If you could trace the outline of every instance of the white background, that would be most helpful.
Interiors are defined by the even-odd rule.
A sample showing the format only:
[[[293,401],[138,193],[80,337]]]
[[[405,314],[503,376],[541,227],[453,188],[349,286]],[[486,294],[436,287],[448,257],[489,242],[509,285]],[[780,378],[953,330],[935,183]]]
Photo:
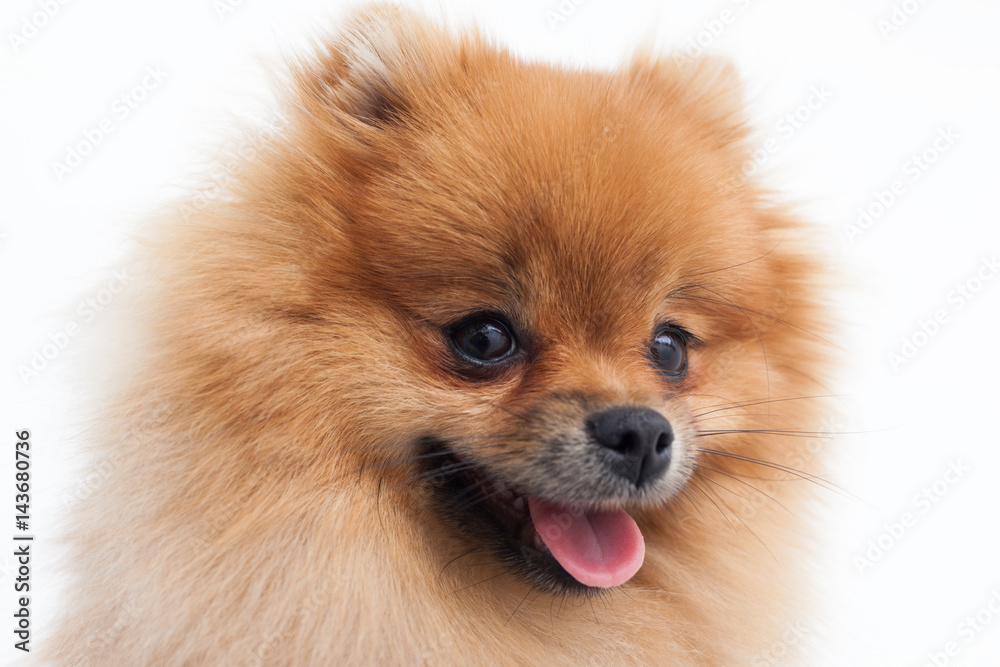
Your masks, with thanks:
[[[830,520],[820,527],[829,543],[816,554],[827,608],[805,622],[808,636],[829,646],[811,653],[810,664],[925,665],[1000,665],[1000,615],[987,608],[1000,611],[1000,435],[997,424],[1000,282],[982,262],[1000,256],[1000,168],[1000,6],[993,0],[747,0],[699,3],[586,0],[461,3],[442,2],[449,15],[475,15],[501,41],[532,58],[607,66],[620,62],[640,43],[728,55],[736,61],[748,85],[761,148],[759,171],[818,225],[832,229],[830,253],[843,271],[845,333],[837,339],[843,372],[841,433],[829,446],[841,453],[837,482],[855,498],[829,493]],[[58,604],[59,582],[49,564],[60,511],[85,489],[85,473],[74,453],[83,420],[69,412],[74,386],[66,372],[80,344],[70,336],[35,377],[21,377],[35,354],[75,323],[83,334],[98,321],[85,321],[77,307],[107,288],[131,226],[159,203],[182,196],[218,131],[259,103],[263,67],[334,25],[345,9],[334,0],[178,0],[167,2],[5,0],[0,15],[0,272],[2,311],[0,382],[0,515],[13,522],[13,431],[31,428],[33,447],[32,532],[36,534],[32,608],[35,638],[42,636]],[[24,661],[12,647],[13,549],[0,546],[0,660]],[[53,169],[107,117],[113,129],[61,180]],[[848,235],[861,207],[879,213],[860,234]],[[777,125],[790,112],[802,120],[791,137]],[[162,80],[135,94],[149,68],[161,72]],[[888,355],[901,352],[905,338],[916,346],[895,368]],[[135,106],[124,118],[118,98],[130,94]],[[883,210],[879,201],[898,179],[897,193]],[[1,523],[0,542],[6,543],[14,527]],[[965,620],[982,610],[978,631]],[[933,162],[914,171],[914,155]],[[964,285],[972,299],[958,298],[957,286]],[[955,138],[933,145],[942,130]],[[944,312],[936,329],[925,323]],[[935,502],[918,497],[926,487]],[[968,470],[948,478],[951,467]]]

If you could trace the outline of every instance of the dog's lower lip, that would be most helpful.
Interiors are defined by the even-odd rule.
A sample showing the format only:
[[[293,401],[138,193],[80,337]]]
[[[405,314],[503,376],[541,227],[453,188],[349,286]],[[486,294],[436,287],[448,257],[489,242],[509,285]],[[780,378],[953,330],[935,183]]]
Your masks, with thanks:
[[[556,592],[578,592],[619,586],[631,579],[642,565],[645,553],[644,538],[633,518],[620,507],[590,508],[524,493],[486,471],[484,463],[463,456],[443,442],[430,440],[427,459],[432,461],[431,480],[442,509],[466,535],[494,548],[496,558],[540,588]]]
[[[479,492],[479,497],[466,501],[470,506],[481,505],[483,510],[490,509],[507,514],[515,529],[511,533],[516,535],[520,543],[530,545],[538,551],[548,555],[549,551],[542,538],[536,530],[529,511],[527,496],[517,491],[501,480],[485,474],[481,466],[467,460],[451,450],[450,455],[455,461],[453,468],[456,473],[465,478],[467,483],[475,485]]]
[[[529,506],[529,495],[489,473],[472,457],[465,457],[443,441],[427,440],[426,444],[431,455],[426,458],[431,468],[428,472],[437,502],[445,518],[455,524],[462,534],[491,549],[498,561],[539,589],[561,594],[588,594],[596,589],[582,583],[569,574],[555,558],[534,525]]]
[[[501,480],[486,475],[480,466],[463,458],[450,449],[446,455],[453,459],[453,463],[446,463],[439,468],[443,474],[453,473],[463,478],[470,488],[475,487],[479,493],[479,497],[465,498],[459,501],[459,507],[467,503],[470,507],[486,504],[509,515],[513,519],[524,522],[524,531],[529,532],[528,537],[533,533],[537,536],[529,513],[527,497]]]

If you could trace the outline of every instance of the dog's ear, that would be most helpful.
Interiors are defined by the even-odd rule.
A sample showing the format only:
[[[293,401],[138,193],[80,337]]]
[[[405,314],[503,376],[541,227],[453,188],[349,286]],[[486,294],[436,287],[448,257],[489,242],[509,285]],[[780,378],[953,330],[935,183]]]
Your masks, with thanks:
[[[642,52],[633,58],[630,73],[641,85],[651,86],[657,95],[661,96],[664,106],[680,110],[701,128],[706,139],[718,148],[740,156],[745,155],[748,149],[746,144],[750,132],[745,116],[745,90],[735,68],[728,60],[712,57],[689,58],[680,54],[674,57],[658,58],[647,52]]]
[[[356,13],[337,39],[323,46],[319,60],[299,73],[298,79],[310,100],[319,104],[325,111],[343,115],[365,125],[381,128],[405,123],[412,108],[412,98],[418,89],[425,89],[449,59],[448,49],[453,46],[453,38],[421,16],[397,7],[377,5]]]

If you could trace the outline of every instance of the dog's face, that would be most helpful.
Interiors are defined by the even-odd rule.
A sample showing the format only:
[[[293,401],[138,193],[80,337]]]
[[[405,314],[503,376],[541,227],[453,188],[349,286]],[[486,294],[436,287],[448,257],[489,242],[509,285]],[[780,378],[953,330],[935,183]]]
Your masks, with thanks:
[[[796,479],[815,479],[801,437],[815,432],[823,353],[815,261],[800,224],[740,173],[748,156],[738,84],[728,68],[713,62],[638,59],[618,72],[583,71],[525,63],[474,35],[456,37],[409,14],[372,8],[357,15],[344,35],[292,70],[281,126],[232,162],[239,167],[201,205],[169,210],[145,237],[136,280],[136,350],[125,355],[128,374],[97,434],[113,482],[98,484],[74,535],[82,573],[77,600],[59,641],[57,662],[78,663],[82,645],[96,664],[243,664],[264,659],[292,665],[420,661],[473,664],[502,660],[517,664],[606,662],[734,665],[781,636],[792,594],[804,495]],[[624,599],[592,622],[582,608],[588,597],[621,585]],[[127,612],[114,642],[94,642]],[[566,615],[553,608],[572,596]]]
[[[388,485],[414,485],[413,502],[468,548],[486,549],[536,586],[563,593],[618,585],[629,579],[643,563],[642,517],[688,511],[681,501],[702,457],[699,439],[727,424],[723,413],[706,422],[707,406],[767,399],[787,378],[803,343],[791,341],[780,317],[804,306],[796,261],[777,251],[785,224],[740,177],[744,139],[730,73],[717,65],[641,62],[617,74],[571,72],[517,62],[482,45],[414,32],[407,36],[367,30],[362,43],[334,48],[322,65],[299,76],[309,108],[299,130],[313,157],[282,166],[279,205],[300,207],[316,248],[297,309],[332,343],[320,354],[330,362],[324,387],[346,444],[339,453]]]

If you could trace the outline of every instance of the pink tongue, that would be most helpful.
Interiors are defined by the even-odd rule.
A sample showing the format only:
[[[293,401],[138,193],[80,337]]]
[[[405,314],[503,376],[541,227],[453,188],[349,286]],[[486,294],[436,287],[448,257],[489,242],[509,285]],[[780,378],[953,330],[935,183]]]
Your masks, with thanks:
[[[644,539],[634,520],[622,509],[582,511],[552,502],[528,497],[531,518],[537,531],[553,556],[567,572],[582,584],[594,587],[613,587],[625,583],[640,569],[644,558]]]

